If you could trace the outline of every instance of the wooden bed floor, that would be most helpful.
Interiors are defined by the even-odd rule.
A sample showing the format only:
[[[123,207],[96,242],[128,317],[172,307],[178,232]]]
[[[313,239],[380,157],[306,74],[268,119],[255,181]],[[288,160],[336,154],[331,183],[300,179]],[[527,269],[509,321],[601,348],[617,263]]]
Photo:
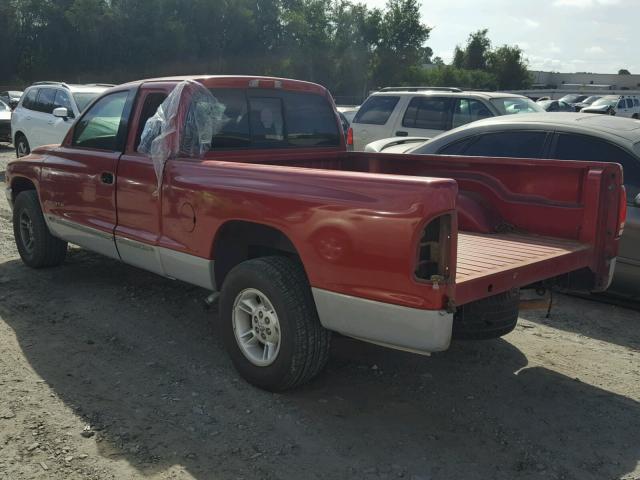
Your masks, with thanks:
[[[458,248],[456,282],[458,284],[492,274],[519,268],[537,262],[558,258],[588,249],[589,246],[573,241],[533,235],[519,234],[482,234],[459,232],[458,237]]]

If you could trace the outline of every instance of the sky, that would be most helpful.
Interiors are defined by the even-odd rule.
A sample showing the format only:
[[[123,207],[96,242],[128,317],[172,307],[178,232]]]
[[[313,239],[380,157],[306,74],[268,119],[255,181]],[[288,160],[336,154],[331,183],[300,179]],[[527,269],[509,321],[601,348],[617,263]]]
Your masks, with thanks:
[[[523,49],[528,60],[530,69],[563,72],[617,73],[623,67],[635,74],[640,74],[640,0],[421,0],[422,21],[434,29],[427,43],[434,51],[434,56],[440,56],[449,64],[456,44],[464,45],[470,32],[485,28],[489,28],[489,37],[495,46],[506,44],[517,44]],[[368,7],[384,7],[386,0],[364,0]]]

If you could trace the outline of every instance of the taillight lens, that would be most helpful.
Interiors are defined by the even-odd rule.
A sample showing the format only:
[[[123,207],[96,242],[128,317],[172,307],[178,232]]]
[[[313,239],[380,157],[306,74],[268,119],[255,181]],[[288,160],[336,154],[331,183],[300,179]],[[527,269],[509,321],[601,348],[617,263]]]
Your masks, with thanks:
[[[622,236],[625,227],[627,212],[627,205],[626,190],[624,186],[621,186],[620,192],[618,217],[619,229],[618,236]]]
[[[347,133],[347,137],[346,141],[348,146],[353,146],[353,139],[354,141],[353,134],[353,130],[350,126]]]

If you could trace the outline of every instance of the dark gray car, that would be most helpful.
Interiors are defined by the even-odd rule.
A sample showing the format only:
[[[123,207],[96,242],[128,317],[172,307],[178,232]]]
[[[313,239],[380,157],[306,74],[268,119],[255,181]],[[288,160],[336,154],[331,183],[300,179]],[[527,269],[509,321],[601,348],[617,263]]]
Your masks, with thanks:
[[[541,113],[535,115],[503,117],[497,117],[475,122],[439,135],[428,141],[395,138],[378,141],[368,145],[366,150],[393,153],[434,154],[502,157],[543,158],[569,160],[608,161],[620,163],[623,167],[627,192],[628,214],[611,291],[640,297],[640,122],[630,119],[599,115],[576,113]]]

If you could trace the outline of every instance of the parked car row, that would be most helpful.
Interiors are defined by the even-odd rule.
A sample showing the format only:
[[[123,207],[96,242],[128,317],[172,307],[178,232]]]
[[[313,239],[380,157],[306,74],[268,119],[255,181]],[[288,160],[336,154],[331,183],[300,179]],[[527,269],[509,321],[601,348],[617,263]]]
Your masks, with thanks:
[[[353,120],[349,137],[350,144],[356,150],[363,150],[368,143],[379,139],[396,136],[405,137],[416,136],[429,137],[474,121],[495,116],[526,113],[537,113],[545,110],[527,97],[506,93],[464,91],[457,88],[427,87],[393,87],[383,89],[372,94],[361,106]]]
[[[580,112],[613,115],[636,119],[640,119],[640,97],[636,95],[619,95],[589,96],[585,95],[569,94],[557,100],[547,99],[549,98],[540,99],[536,102],[546,111],[551,112]]]

